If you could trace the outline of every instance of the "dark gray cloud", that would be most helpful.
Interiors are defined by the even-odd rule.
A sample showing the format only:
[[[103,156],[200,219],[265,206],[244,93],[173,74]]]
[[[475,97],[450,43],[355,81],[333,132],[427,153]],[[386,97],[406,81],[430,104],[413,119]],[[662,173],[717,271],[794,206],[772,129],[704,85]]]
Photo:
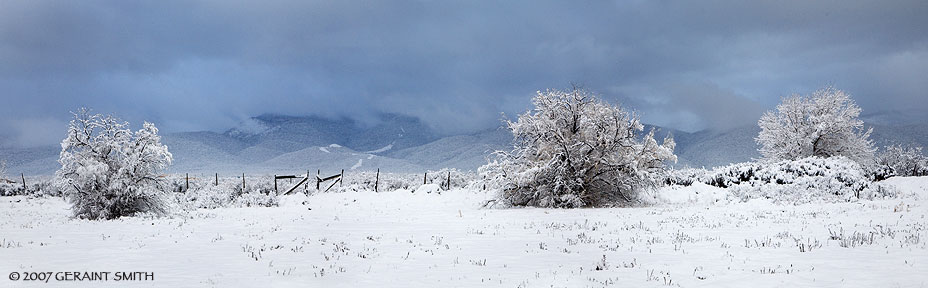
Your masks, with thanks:
[[[446,133],[469,131],[497,125],[500,111],[511,115],[528,109],[533,91],[581,84],[615,103],[638,110],[646,122],[690,130],[748,125],[787,94],[808,92],[829,83],[850,92],[867,112],[928,107],[928,17],[928,1],[768,1],[596,1],[579,3],[536,1],[366,1],[28,1],[0,1],[0,136],[0,144],[35,145],[58,141],[71,111],[84,105],[136,123],[146,119],[169,131],[225,129],[250,116],[266,113],[347,117],[368,121],[383,111],[420,117]]]

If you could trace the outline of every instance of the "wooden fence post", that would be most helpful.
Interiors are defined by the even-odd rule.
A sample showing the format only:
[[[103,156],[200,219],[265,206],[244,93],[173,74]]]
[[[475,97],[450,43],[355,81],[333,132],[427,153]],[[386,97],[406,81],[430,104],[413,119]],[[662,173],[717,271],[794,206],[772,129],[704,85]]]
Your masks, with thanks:
[[[344,169],[342,169],[340,175],[338,182],[339,181],[340,188],[341,187],[343,187],[344,179]]]
[[[320,188],[320,180],[321,178],[319,177],[321,173],[321,169],[317,169],[317,173],[316,178],[317,178],[316,190],[318,191]]]
[[[451,178],[450,180],[451,173],[449,169],[448,173],[447,184],[447,189],[445,190],[450,190],[451,186]]]
[[[26,183],[24,176],[24,173],[21,173],[22,182],[23,182],[24,193],[28,191]]]
[[[245,181],[245,173],[243,173],[242,176],[242,193],[245,193],[246,186]]]
[[[423,181],[423,185],[427,184],[427,172],[425,172]]]
[[[379,168],[378,168],[376,173],[375,182],[375,192],[378,192],[379,176]]]
[[[274,178],[274,182],[275,194],[279,194],[277,183],[277,176],[275,173]]]
[[[215,186],[218,186],[218,173],[216,173],[215,176]]]
[[[308,169],[306,175],[305,179],[306,178],[304,186],[304,195],[307,191],[308,193],[308,184],[310,175],[310,171]]]
[[[186,182],[185,187],[186,185],[185,189],[185,193],[186,192],[189,190],[189,173],[185,173],[185,178]]]

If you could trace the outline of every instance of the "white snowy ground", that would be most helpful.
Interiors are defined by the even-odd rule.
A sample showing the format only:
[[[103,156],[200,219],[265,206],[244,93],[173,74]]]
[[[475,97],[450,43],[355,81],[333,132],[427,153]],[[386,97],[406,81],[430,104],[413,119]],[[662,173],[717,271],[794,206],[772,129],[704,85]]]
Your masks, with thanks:
[[[321,194],[302,199],[290,196],[281,207],[202,210],[169,218],[125,218],[113,221],[83,221],[69,218],[68,204],[57,198],[0,197],[0,287],[97,287],[106,285],[156,287],[464,287],[487,286],[520,287],[682,286],[688,287],[928,287],[928,177],[891,179],[907,196],[889,200],[852,203],[781,206],[758,200],[747,203],[714,202],[725,191],[704,186],[662,189],[657,197],[666,203],[640,208],[590,209],[483,209],[478,206],[489,194],[460,190],[438,193],[409,192]],[[9,281],[8,274],[18,271],[139,271],[154,272],[156,280],[148,282],[37,282]]]

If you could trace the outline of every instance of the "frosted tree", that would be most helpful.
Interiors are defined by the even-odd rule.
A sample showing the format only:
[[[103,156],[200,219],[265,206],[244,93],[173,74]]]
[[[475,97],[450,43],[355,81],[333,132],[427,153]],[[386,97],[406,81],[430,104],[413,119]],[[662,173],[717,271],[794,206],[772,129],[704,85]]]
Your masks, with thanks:
[[[6,175],[7,164],[5,160],[0,160],[0,180],[1,180],[5,179]]]
[[[922,153],[922,147],[896,145],[892,145],[887,147],[882,151],[877,159],[877,164],[885,166],[891,167],[895,175],[902,176],[928,176],[928,158]]]
[[[59,162],[62,166],[55,174],[55,186],[64,193],[71,203],[75,216],[90,219],[111,219],[140,212],[162,213],[166,211],[166,182],[158,176],[172,162],[172,156],[165,145],[161,144],[157,129],[154,124],[146,122],[141,129],[134,133],[128,129],[128,124],[112,116],[97,114],[90,114],[87,109],[83,108],[74,113],[74,119],[70,122],[66,138],[62,141]]]
[[[515,206],[560,207],[567,208],[611,205],[620,202],[634,200],[639,191],[657,184],[665,161],[677,161],[673,151],[675,144],[671,137],[666,137],[661,145],[654,138],[654,129],[644,135],[639,134],[644,128],[635,115],[602,101],[586,90],[575,88],[569,91],[551,90],[540,92],[533,98],[534,109],[519,116],[516,122],[506,121],[514,136],[514,148],[510,151],[497,151],[493,160],[478,170],[489,186],[500,189],[500,200]]]
[[[872,162],[875,149],[869,139],[872,129],[864,129],[862,121],[858,119],[861,110],[845,92],[831,87],[827,87],[816,91],[811,96],[805,97],[794,95],[786,98],[772,111],[766,112],[758,122],[761,131],[755,140],[761,145],[760,152],[768,160],[795,160],[812,156],[824,157],[843,156],[865,165]]]

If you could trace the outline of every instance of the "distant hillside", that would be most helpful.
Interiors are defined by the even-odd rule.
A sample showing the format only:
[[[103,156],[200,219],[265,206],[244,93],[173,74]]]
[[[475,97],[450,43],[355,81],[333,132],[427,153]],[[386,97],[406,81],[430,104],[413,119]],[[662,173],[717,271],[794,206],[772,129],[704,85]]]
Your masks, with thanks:
[[[424,145],[398,150],[386,154],[387,156],[405,160],[429,169],[454,168],[469,170],[474,170],[478,167],[487,163],[487,156],[494,151],[508,148],[512,140],[512,133],[503,128],[499,128],[468,135],[461,135],[442,138]]]
[[[345,119],[329,119],[317,117],[300,117],[265,114],[251,119],[223,133],[207,132],[176,133],[163,135],[163,141],[175,155],[175,164],[170,170],[205,172],[213,171],[232,172],[272,173],[282,170],[294,170],[299,171],[320,169],[324,170],[357,169],[370,170],[380,168],[387,171],[411,171],[422,170],[423,166],[405,160],[381,156],[396,150],[420,146],[441,138],[433,130],[415,118],[392,114],[384,114],[376,125],[366,125]]]
[[[719,132],[715,131],[702,131],[694,133],[679,132],[675,133],[678,145],[675,152],[678,156],[678,162],[675,167],[709,168],[733,163],[750,161],[760,157],[754,138],[760,131],[759,127],[752,125]]]
[[[0,147],[0,159],[7,161],[7,172],[9,177],[14,174],[18,176],[21,172],[27,175],[52,175],[60,166],[57,161],[61,148],[54,146],[47,146],[43,147],[19,148],[4,148]]]

